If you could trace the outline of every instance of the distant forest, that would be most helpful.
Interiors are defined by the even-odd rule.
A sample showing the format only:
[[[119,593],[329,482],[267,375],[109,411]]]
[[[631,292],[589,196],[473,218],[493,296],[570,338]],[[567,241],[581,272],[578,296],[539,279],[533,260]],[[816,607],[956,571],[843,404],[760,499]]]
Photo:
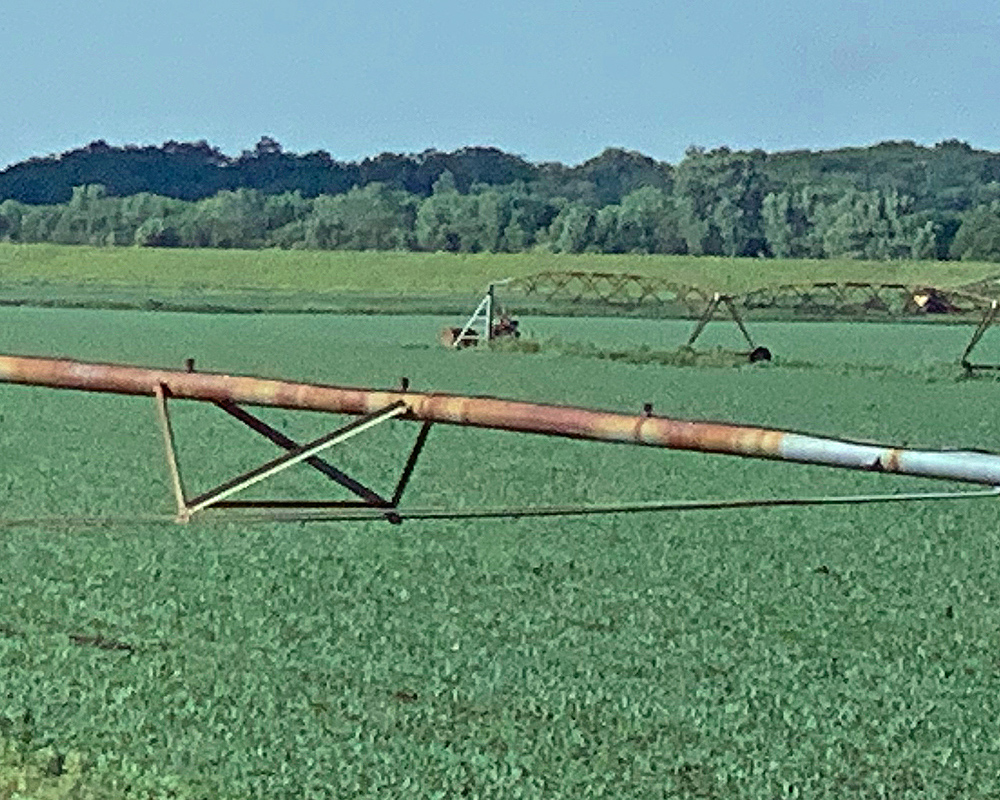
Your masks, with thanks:
[[[1000,156],[953,139],[927,148],[906,140],[830,151],[763,152],[691,147],[676,166],[624,149],[609,149],[582,164],[534,163],[491,147],[468,147],[449,153],[429,150],[419,154],[383,154],[357,162],[339,162],[323,151],[301,155],[285,151],[276,140],[263,136],[254,149],[233,158],[204,142],[115,147],[101,141],[68,152],[18,163],[0,172],[0,240],[114,246],[408,250],[466,252],[554,252],[653,253],[766,257],[888,259],[960,259],[1000,261]]]

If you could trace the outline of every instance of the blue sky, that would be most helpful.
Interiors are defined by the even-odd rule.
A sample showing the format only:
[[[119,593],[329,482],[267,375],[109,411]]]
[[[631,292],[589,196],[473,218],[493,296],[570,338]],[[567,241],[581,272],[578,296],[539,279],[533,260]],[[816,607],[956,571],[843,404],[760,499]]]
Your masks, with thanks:
[[[864,145],[894,138],[929,144],[954,137],[980,148],[1000,151],[1000,2],[709,0],[616,2],[429,0],[425,2],[278,0],[161,0],[157,2],[6,0],[0,10],[0,79],[4,108],[0,118],[0,166],[105,139],[113,144],[205,139],[231,155],[249,148],[265,133],[295,152],[323,149],[346,161],[385,151],[408,152],[489,144],[536,161],[580,162],[613,145],[676,163],[689,145],[776,150]]]

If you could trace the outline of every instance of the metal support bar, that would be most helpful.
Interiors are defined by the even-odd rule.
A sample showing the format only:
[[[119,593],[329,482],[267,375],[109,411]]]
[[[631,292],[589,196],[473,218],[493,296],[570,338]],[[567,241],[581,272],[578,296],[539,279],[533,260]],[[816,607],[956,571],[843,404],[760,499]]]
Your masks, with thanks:
[[[392,507],[397,507],[412,475],[414,469],[418,458],[426,442],[432,423],[426,420],[422,425],[416,439],[413,447],[405,464],[396,487],[393,494],[391,502]]]
[[[317,456],[306,458],[304,462],[365,501],[370,505],[379,506],[390,506],[389,501],[371,489]],[[288,451],[293,451],[301,445],[231,401],[218,401],[215,405],[269,440]]]
[[[994,322],[1000,309],[1000,302],[993,300],[985,313],[983,318],[974,332],[961,357],[961,365],[967,372],[971,372],[976,369],[1000,369],[1000,365],[979,365],[973,364],[968,361],[968,357],[979,342],[986,331]]]
[[[493,339],[493,323],[496,311],[496,286],[510,283],[512,279],[508,278],[503,280],[491,282],[488,286],[486,293],[474,311],[453,341],[452,346],[456,348],[460,347],[468,340],[475,341],[478,336],[476,326],[481,320],[484,327],[482,338],[486,343]]]
[[[910,502],[945,501],[994,498],[1000,497],[1000,486],[984,490],[835,496],[672,500],[608,504],[593,504],[553,506],[497,507],[453,509],[439,508],[415,508],[397,512],[397,521],[414,520],[511,519],[661,512],[679,512],[705,510],[748,509],[834,505],[853,505]],[[357,508],[275,511],[243,514],[240,518],[250,520],[311,522],[366,520],[377,519],[377,510]]]
[[[468,335],[474,331],[477,320],[485,313],[485,309],[489,306],[490,297],[488,293],[479,304],[458,335],[453,342],[453,347],[460,348],[462,343],[468,337],[473,339]]]
[[[188,508],[176,454],[174,438],[167,404],[168,390],[161,382],[154,387],[154,398],[156,411],[164,442],[166,458],[172,489],[177,507],[178,519],[187,519],[187,508]]]
[[[252,376],[173,371],[121,365],[0,354],[0,383],[43,386],[59,389],[152,397],[158,384],[166,385],[170,398],[203,402],[230,401],[252,405],[363,416],[360,424],[373,424],[380,419],[398,415],[408,420],[625,444],[890,473],[1000,487],[1000,453],[966,449],[924,450],[826,437],[750,425],[630,414],[491,397],[393,390],[379,390],[274,380]],[[312,449],[288,454],[299,462],[323,450],[322,441]],[[383,409],[373,420],[371,408]]]
[[[282,456],[228,481],[213,489],[198,496],[188,503],[185,510],[190,515],[217,503],[232,495],[315,455],[384,421],[408,412],[407,405],[402,401],[397,401],[383,409],[362,416],[350,423],[309,443],[294,448]]]
[[[487,342],[491,341],[493,337],[493,322],[495,298],[495,293],[494,284],[490,283],[485,298],[484,321],[484,334]]]
[[[735,322],[748,344],[751,350],[756,349],[756,345],[745,326],[741,317],[737,309],[730,296],[727,295],[722,297],[722,301],[726,304]]]
[[[691,348],[713,316],[717,308],[721,298],[720,294],[716,292],[713,296],[688,340],[686,346]]]

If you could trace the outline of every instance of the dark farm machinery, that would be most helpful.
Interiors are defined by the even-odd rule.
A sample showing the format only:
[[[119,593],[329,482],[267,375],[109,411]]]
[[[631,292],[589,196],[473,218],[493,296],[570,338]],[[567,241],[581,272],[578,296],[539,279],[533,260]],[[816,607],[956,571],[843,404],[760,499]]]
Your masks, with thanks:
[[[176,512],[156,520],[185,522],[221,514],[240,514],[240,520],[297,521],[380,519],[397,524],[407,519],[506,518],[797,505],[890,502],[1000,496],[1000,453],[964,450],[923,450],[860,442],[749,425],[680,419],[656,415],[648,403],[639,414],[480,396],[409,391],[408,381],[392,389],[360,388],[197,371],[189,358],[184,371],[59,359],[0,354],[0,383],[151,397],[158,418]],[[977,490],[841,496],[660,501],[611,505],[574,505],[485,508],[424,508],[403,506],[402,499],[432,428],[439,425],[492,429],[527,434],[818,465],[871,472],[899,474],[979,485]],[[192,494],[187,489],[175,443],[169,406],[177,401],[211,404],[275,445],[282,454],[211,489]],[[393,491],[377,492],[321,456],[324,452],[390,420],[410,421],[419,427],[410,450],[405,456]],[[354,497],[347,501],[238,500],[235,495],[297,464],[308,465]],[[295,442],[249,410],[253,406],[346,415],[355,419],[309,442]]]

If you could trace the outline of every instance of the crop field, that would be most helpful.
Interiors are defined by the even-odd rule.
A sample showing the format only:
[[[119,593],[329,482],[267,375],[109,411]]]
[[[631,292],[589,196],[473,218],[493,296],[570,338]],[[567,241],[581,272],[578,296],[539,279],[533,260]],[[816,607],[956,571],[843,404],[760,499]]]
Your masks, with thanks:
[[[468,797],[751,798],[996,798],[1000,793],[1000,562],[996,499],[533,519],[294,523],[203,520],[184,525],[143,523],[142,517],[171,512],[169,485],[152,400],[0,385],[0,797],[189,798]],[[637,412],[649,401],[660,415],[749,423],[917,447],[1000,449],[996,380],[962,380],[956,361],[971,331],[967,326],[806,323],[759,324],[752,333],[777,354],[773,364],[690,368],[667,366],[642,356],[683,343],[690,322],[540,318],[522,324],[541,343],[536,352],[484,348],[455,352],[436,345],[437,330],[455,319],[430,316],[222,315],[2,308],[0,351],[177,368],[190,356],[202,370],[390,388],[406,375],[414,390],[483,394]],[[485,506],[738,497],[766,498],[946,489],[949,484],[833,469],[435,426],[403,504],[468,510]],[[184,477],[198,491],[276,455],[273,448],[209,405],[175,403],[173,413]],[[330,459],[377,489],[391,488],[417,427],[397,420],[333,449]],[[320,475],[299,467],[257,487],[257,497],[335,497]],[[336,417],[264,409],[259,415],[294,438],[316,437],[340,423]],[[705,347],[740,345],[732,326],[711,324]],[[981,361],[1000,361],[1000,330],[984,337]],[[108,525],[81,524],[78,517],[108,517]]]
[[[949,287],[974,282],[997,273],[997,264],[965,262],[772,260],[674,256],[527,253],[519,254],[465,254],[390,252],[189,250],[122,247],[108,248],[0,243],[0,302],[66,306],[254,310],[318,310],[395,312],[454,311],[476,301],[490,281],[521,277],[545,271],[579,271],[632,273],[701,287],[707,290],[738,293],[765,286],[818,281],[894,282]]]

